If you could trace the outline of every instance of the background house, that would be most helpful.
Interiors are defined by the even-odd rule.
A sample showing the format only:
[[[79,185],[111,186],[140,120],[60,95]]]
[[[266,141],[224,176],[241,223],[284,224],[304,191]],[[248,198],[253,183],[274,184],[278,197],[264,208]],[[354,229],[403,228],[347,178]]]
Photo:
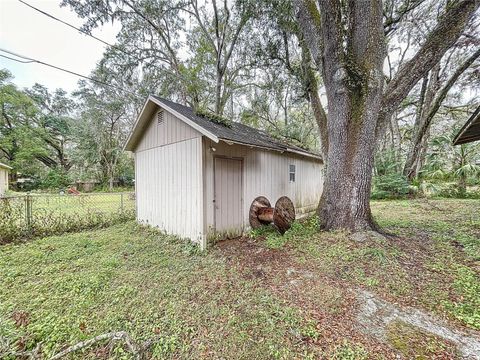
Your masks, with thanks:
[[[228,126],[197,115],[191,108],[154,96],[150,96],[136,122],[125,148],[134,152],[137,213],[138,221],[153,225],[169,233],[193,240],[205,247],[207,237],[217,234],[240,235],[249,225],[248,215],[250,205],[254,198],[261,195],[266,196],[273,205],[279,197],[286,195],[293,201],[298,215],[313,211],[318,203],[322,190],[322,162],[321,157],[298,147],[284,144],[272,138],[264,132],[239,123],[233,123]]]
[[[12,168],[6,164],[0,163],[0,196],[4,195],[8,189],[9,187],[9,173]]]

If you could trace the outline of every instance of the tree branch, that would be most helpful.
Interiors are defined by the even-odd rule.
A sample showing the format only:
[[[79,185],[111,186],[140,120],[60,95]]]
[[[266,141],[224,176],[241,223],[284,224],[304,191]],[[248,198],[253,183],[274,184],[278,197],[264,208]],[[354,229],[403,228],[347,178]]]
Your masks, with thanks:
[[[423,45],[413,58],[405,63],[399,70],[393,79],[390,81],[385,90],[378,122],[377,127],[377,137],[383,135],[387,120],[418,81],[425,76],[430,69],[438,62],[449,48],[451,48],[461,35],[466,25],[476,10],[480,7],[480,2],[473,0],[463,0],[450,7],[440,19],[435,28],[431,31]]]

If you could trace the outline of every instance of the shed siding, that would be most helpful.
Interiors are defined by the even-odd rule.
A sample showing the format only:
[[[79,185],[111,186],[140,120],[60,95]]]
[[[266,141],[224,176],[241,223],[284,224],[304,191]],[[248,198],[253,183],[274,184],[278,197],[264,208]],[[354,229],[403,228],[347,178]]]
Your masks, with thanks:
[[[9,172],[7,169],[1,168],[0,169],[0,196],[5,194],[8,189],[8,176]]]
[[[187,126],[180,120],[165,111],[163,124],[158,126],[155,114],[135,152],[137,221],[155,226],[168,233],[184,238],[189,238],[197,243],[203,240],[203,187],[202,176],[203,169],[202,160],[202,141],[201,134]]]
[[[223,142],[215,144],[208,140],[204,140],[205,144],[205,208],[208,233],[214,230],[214,208],[213,203],[214,195],[213,178],[214,174],[213,167],[214,156],[224,156],[238,158],[243,158],[244,169],[243,174],[243,220],[245,229],[249,227],[248,214],[250,205],[254,198],[261,195],[266,196],[274,206],[279,197],[286,195],[293,201],[297,212],[297,216],[313,211],[316,207],[320,199],[323,183],[321,162],[292,154],[288,154],[237,145],[229,145]],[[289,182],[289,167],[292,163],[296,168],[296,182]],[[211,151],[211,147],[215,148],[215,152]]]
[[[199,137],[200,133],[177,118],[172,114],[164,110],[163,113],[163,124],[159,125],[157,121],[157,115],[158,111],[154,111],[154,113],[145,132],[142,137],[135,151],[137,152],[181,141]]]

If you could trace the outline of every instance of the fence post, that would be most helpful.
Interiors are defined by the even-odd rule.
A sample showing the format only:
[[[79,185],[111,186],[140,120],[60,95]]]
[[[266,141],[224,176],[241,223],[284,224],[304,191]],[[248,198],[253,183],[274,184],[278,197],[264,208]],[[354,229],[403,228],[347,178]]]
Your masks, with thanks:
[[[32,218],[32,202],[33,200],[31,195],[29,194],[28,193],[25,197],[25,216],[27,231],[29,231],[31,230]]]
[[[123,215],[124,211],[124,197],[123,197],[124,195],[122,191],[121,196],[121,212]]]

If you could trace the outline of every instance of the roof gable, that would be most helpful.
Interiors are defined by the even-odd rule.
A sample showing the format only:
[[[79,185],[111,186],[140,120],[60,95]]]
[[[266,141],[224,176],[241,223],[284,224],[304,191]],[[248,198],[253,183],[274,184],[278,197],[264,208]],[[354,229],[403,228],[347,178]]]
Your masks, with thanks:
[[[152,95],[150,95],[144,107],[137,120],[124,148],[130,151],[134,151],[148,123],[151,115],[156,107],[151,108],[151,104],[155,104],[170,112],[181,120],[188,124],[213,141],[217,143],[221,140],[226,142],[261,148],[283,152],[290,152],[305,156],[321,159],[320,155],[305,150],[297,146],[285,144],[273,138],[265,132],[237,122],[232,122],[230,127],[211,121],[203,117],[196,115],[192,108]]]

